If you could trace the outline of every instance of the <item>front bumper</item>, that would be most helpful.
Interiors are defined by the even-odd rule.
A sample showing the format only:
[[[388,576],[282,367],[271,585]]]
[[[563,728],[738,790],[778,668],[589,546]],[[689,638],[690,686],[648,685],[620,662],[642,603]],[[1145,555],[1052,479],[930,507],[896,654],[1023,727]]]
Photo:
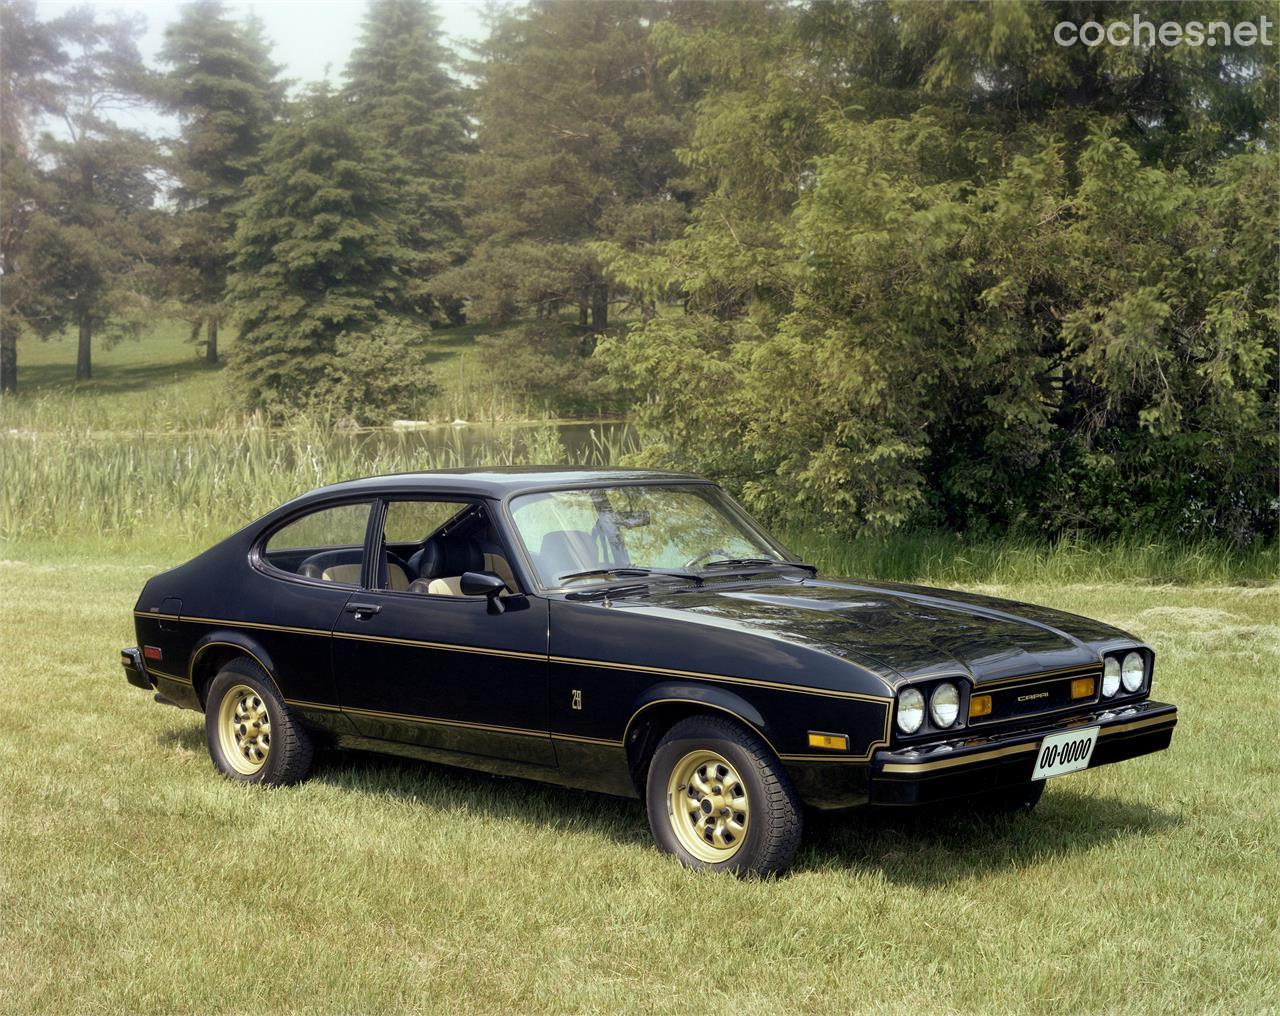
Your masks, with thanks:
[[[879,751],[872,758],[869,785],[869,803],[883,805],[920,805],[1026,783],[1030,780],[1040,742],[1045,736],[1074,728],[1101,727],[1088,769],[1168,748],[1178,716],[1175,705],[1149,701],[1077,716],[1045,726],[999,735],[964,739]]]

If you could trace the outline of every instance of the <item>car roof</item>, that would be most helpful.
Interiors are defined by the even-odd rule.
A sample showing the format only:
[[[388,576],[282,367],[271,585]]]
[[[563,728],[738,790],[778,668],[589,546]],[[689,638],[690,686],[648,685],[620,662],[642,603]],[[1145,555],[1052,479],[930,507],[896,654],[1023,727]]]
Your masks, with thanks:
[[[452,469],[384,475],[350,480],[315,489],[295,501],[299,502],[333,496],[366,494],[403,493],[442,491],[461,495],[500,499],[529,492],[620,483],[671,482],[710,482],[694,475],[675,472],[631,469],[574,469],[551,466],[530,466],[477,469]]]

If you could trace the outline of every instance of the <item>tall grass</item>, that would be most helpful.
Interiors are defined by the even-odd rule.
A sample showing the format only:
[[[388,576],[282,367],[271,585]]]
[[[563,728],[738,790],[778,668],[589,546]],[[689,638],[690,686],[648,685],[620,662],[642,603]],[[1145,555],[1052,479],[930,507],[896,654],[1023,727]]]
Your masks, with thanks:
[[[420,433],[349,434],[317,421],[303,421],[289,429],[272,429],[242,419],[188,431],[105,432],[63,425],[51,414],[44,429],[0,432],[0,541],[36,542],[79,551],[107,542],[172,547],[176,555],[196,550],[297,495],[321,485],[360,476],[446,468],[546,464],[608,467],[637,449],[633,431],[610,425],[593,428],[587,441],[567,449],[556,425],[440,430],[426,438]],[[830,574],[946,585],[982,583],[1136,583],[1213,584],[1273,582],[1280,571],[1276,544],[1246,549],[1155,540],[1038,542],[1010,537],[976,542],[951,533],[903,533],[849,540],[799,532],[786,535],[786,545]],[[162,418],[168,427],[188,421],[176,412]]]
[[[846,539],[793,532],[783,542],[794,552],[832,574],[907,582],[929,582],[943,585],[985,583],[1014,584],[1114,584],[1118,582],[1149,584],[1266,584],[1280,579],[1280,550],[1274,542],[1241,549],[1226,544],[1177,542],[1172,540],[1125,538],[1106,541],[1067,537],[1052,541],[1036,541],[1012,536],[975,541],[958,534],[944,532],[904,533]]]
[[[419,434],[382,433],[375,442],[307,422],[281,431],[250,424],[229,425],[188,434],[102,435],[82,430],[0,434],[0,540],[92,539],[130,537],[208,539],[231,531],[288,499],[325,484],[361,476],[461,467],[500,466],[539,463],[608,466],[631,447],[631,439],[615,430],[592,431],[592,442],[570,454],[553,425],[494,431],[479,442],[464,443],[458,431],[446,430],[439,441],[427,446]]]

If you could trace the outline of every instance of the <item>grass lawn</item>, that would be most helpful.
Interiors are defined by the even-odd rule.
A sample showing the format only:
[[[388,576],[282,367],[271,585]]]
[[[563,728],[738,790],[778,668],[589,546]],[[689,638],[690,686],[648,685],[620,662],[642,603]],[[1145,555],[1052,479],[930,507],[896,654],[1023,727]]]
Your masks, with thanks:
[[[813,823],[792,876],[773,883],[688,873],[653,850],[639,803],[358,754],[325,756],[311,782],[285,791],[248,788],[215,777],[204,749],[200,716],[158,705],[122,681],[116,651],[132,641],[130,610],[144,578],[175,560],[136,548],[96,557],[50,556],[21,543],[0,549],[0,1011],[122,1010],[216,1012],[325,1010],[796,1012],[1006,1010],[1046,1012],[1273,1012],[1280,995],[1280,762],[1274,725],[1280,713],[1280,588],[1005,585],[983,589],[1090,614],[1134,631],[1158,648],[1157,693],[1183,710],[1171,752],[1057,780],[1034,815],[1012,820],[857,815]]]
[[[189,325],[180,321],[160,321],[137,340],[125,340],[107,349],[96,343],[93,352],[93,378],[79,383],[75,378],[76,345],[73,335],[44,341],[28,336],[19,340],[19,397],[0,400],[0,426],[45,429],[75,425],[86,429],[130,431],[177,430],[215,426],[237,411],[221,375],[222,365],[207,365],[202,347],[189,342]],[[485,381],[485,369],[476,362],[474,347],[476,338],[495,329],[478,324],[442,329],[429,335],[427,357],[442,391],[424,401],[421,412],[424,419],[513,417],[517,408]],[[234,328],[225,329],[219,347],[224,356],[233,344]]]

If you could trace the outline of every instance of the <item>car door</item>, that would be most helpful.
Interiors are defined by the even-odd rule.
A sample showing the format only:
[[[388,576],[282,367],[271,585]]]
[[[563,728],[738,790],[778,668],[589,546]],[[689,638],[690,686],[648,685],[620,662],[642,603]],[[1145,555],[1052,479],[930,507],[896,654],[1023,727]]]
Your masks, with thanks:
[[[460,595],[456,576],[440,570],[482,570],[502,548],[494,544],[498,534],[488,527],[483,503],[454,498],[406,497],[383,501],[373,528],[371,561],[386,562],[379,568],[368,568],[363,589],[351,595],[333,632],[333,670],[341,707],[362,735],[379,739],[409,743],[444,752],[554,766],[548,723],[547,682],[547,601],[518,593],[501,596],[502,612],[494,612],[484,597]]]
[[[254,568],[249,582],[234,602],[209,604],[208,615],[252,622],[248,630],[274,665],[273,677],[290,704],[311,723],[345,733],[350,729],[337,710],[338,702],[331,670],[331,632],[352,593],[360,590],[366,548],[380,502],[367,498],[315,503],[277,523],[260,537],[252,553]]]

